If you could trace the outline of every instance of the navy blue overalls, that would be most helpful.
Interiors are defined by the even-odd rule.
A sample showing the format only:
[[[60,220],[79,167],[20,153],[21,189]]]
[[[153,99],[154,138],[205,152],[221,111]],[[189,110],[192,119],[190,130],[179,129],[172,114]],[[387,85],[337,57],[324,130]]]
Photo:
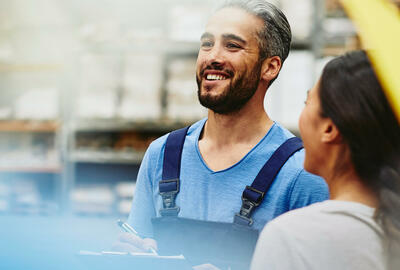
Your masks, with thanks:
[[[251,186],[246,186],[242,195],[242,205],[240,211],[233,217],[234,223],[211,222],[177,217],[180,209],[175,203],[175,198],[179,192],[181,159],[184,141],[189,127],[171,132],[167,139],[164,154],[162,179],[159,183],[159,191],[163,201],[163,208],[159,210],[161,217],[152,219],[155,238],[158,242],[160,254],[172,255],[183,254],[192,264],[211,263],[220,267],[229,266],[233,269],[248,269],[259,233],[259,231],[252,228],[252,214],[256,207],[262,203],[264,197],[276,176],[289,157],[299,150],[303,148],[301,140],[296,137],[291,138],[286,141],[277,149],[259,172]]]

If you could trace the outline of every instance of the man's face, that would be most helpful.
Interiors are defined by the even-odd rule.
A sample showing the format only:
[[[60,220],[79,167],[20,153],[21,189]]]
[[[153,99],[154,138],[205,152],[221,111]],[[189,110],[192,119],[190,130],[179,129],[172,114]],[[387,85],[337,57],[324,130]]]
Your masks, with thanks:
[[[197,61],[197,67],[196,76],[198,87],[198,96],[201,104],[219,114],[228,114],[240,110],[255,93],[259,85],[262,64],[259,58],[259,48],[256,36],[258,31],[263,25],[262,20],[254,16],[239,8],[224,8],[213,15],[208,22],[205,32],[201,38],[201,45]]]

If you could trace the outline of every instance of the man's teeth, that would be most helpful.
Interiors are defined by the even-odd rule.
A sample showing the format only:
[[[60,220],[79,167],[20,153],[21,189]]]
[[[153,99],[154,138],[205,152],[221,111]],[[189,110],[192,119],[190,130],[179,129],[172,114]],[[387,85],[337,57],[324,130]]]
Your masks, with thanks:
[[[221,75],[208,74],[206,78],[208,79],[206,80],[222,80],[226,79],[226,77]]]

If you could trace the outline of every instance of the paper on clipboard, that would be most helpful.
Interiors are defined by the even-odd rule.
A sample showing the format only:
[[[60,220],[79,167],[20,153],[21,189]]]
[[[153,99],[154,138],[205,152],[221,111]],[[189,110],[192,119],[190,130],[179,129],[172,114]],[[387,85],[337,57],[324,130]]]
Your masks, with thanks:
[[[97,252],[93,251],[81,250],[80,252],[79,250],[79,255],[86,255],[101,256],[103,255],[108,256],[106,255],[113,256],[118,256],[139,257],[144,257],[158,259],[169,259],[180,260],[184,260],[185,258],[182,254],[178,255],[167,256],[159,255],[151,253],[128,252],[109,251],[105,251]]]
[[[116,269],[123,270],[130,270],[134,269],[149,270],[159,269],[168,270],[185,270],[192,269],[190,264],[183,255],[168,256],[164,256],[151,253],[133,253],[127,252],[105,251],[92,251],[82,250],[77,253],[79,260],[88,270],[94,269],[99,270],[112,270]]]

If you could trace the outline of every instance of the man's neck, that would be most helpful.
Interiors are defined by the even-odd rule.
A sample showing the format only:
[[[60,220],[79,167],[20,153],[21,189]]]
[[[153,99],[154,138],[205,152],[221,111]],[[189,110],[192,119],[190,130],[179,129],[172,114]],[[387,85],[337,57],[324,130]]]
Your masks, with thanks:
[[[209,111],[208,116],[208,120],[203,131],[202,138],[206,139],[222,147],[233,145],[238,143],[251,144],[255,144],[263,138],[273,124],[273,122],[266,113],[263,108],[259,109],[253,109],[258,107],[256,106],[245,106],[243,109],[237,112],[225,115],[216,113],[212,111]]]
[[[232,115],[224,115],[216,114],[211,112],[203,130],[202,135],[199,141],[199,149],[203,159],[210,169],[214,171],[220,171],[230,167],[238,162],[261,141],[272,125],[273,122],[270,120],[265,112],[254,114],[244,114],[243,112]]]
[[[261,141],[273,124],[264,110],[263,103],[265,92],[260,90],[256,92],[254,96],[250,99],[242,109],[234,113],[228,114],[219,114],[212,111],[209,111],[207,120],[199,141],[199,149],[203,159],[210,169],[214,171],[219,171],[230,167],[238,162]]]

